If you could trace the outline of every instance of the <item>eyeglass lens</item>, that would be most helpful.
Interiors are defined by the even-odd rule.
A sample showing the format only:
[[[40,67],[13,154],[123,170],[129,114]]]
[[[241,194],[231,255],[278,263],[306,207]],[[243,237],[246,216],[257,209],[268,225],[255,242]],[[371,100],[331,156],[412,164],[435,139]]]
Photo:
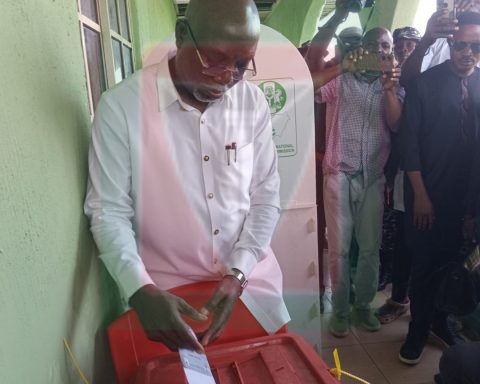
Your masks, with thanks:
[[[462,51],[466,49],[468,46],[472,51],[472,52],[476,54],[480,53],[480,42],[476,42],[470,43],[462,41],[454,41],[452,44],[453,48],[457,51]]]

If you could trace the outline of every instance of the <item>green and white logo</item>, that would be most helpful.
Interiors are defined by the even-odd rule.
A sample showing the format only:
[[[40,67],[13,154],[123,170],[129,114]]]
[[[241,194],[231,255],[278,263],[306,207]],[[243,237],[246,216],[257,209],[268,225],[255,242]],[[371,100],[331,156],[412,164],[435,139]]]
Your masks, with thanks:
[[[269,105],[270,111],[272,114],[277,113],[282,110],[285,106],[287,99],[286,92],[284,88],[280,83],[273,81],[267,81],[258,85],[264,94],[267,101]]]

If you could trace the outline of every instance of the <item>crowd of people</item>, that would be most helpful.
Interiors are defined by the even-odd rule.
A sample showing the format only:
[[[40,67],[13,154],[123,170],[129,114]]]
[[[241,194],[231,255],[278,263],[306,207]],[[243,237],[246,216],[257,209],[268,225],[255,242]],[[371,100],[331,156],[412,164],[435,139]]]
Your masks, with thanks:
[[[338,35],[335,59],[325,62],[326,50],[341,23],[348,17],[348,1],[337,0],[335,14],[318,31],[305,55],[315,86],[316,102],[324,106],[316,118],[317,135],[324,138],[317,148],[317,158],[321,159],[321,169],[316,170],[323,176],[323,206],[328,237],[328,262],[332,288],[333,311],[328,330],[337,337],[347,337],[352,323],[369,331],[378,331],[383,324],[393,321],[410,308],[411,318],[408,333],[399,353],[401,362],[414,365],[420,361],[428,337],[431,333],[449,346],[459,343],[447,322],[448,313],[439,311],[434,304],[437,281],[433,277],[440,268],[456,258],[464,241],[475,241],[475,218],[478,213],[479,148],[480,80],[480,1],[456,1],[456,17],[446,9],[440,9],[430,18],[424,35],[412,27],[399,28],[392,32],[384,28],[374,28],[361,35],[357,41],[344,43],[341,31]],[[392,295],[381,308],[372,308],[371,304],[378,288],[383,288],[391,275]],[[366,63],[370,54],[383,60],[393,55],[396,61],[390,71]]]
[[[164,343],[172,349],[185,348],[201,351],[220,335],[239,298],[268,333],[274,333],[291,319],[282,297],[282,273],[269,244],[280,214],[279,177],[269,109],[261,89],[244,80],[256,75],[255,55],[260,33],[260,18],[253,0],[191,0],[185,17],[176,21],[175,47],[157,64],[145,68],[103,94],[95,114],[89,158],[89,181],[85,207],[100,256],[118,286],[122,297],[136,312],[149,338]],[[434,309],[431,274],[455,255],[463,238],[473,239],[479,192],[480,94],[480,25],[479,0],[458,0],[458,18],[453,20],[445,9],[432,15],[423,38],[415,28],[403,27],[392,32],[379,26],[365,32],[353,27],[338,33],[335,57],[326,63],[327,48],[341,22],[349,15],[348,0],[338,0],[335,14],[318,32],[305,55],[315,87],[317,137],[319,141],[320,188],[328,233],[329,269],[331,273],[333,313],[328,330],[339,338],[349,334],[351,321],[373,333],[411,308],[411,323],[399,356],[404,363],[416,364],[420,359],[430,331],[450,345],[456,344],[446,324],[447,314]],[[198,310],[167,290],[198,281],[217,281],[217,288],[204,307]],[[370,307],[379,286],[379,271],[391,271],[393,283],[392,296],[380,309]],[[202,322],[213,316],[207,331],[198,338],[180,315]]]

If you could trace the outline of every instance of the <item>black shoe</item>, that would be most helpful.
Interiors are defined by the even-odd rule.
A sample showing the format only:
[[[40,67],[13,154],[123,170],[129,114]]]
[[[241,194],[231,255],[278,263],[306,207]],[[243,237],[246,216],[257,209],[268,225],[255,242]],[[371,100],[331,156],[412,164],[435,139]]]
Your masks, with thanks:
[[[446,348],[459,344],[463,343],[466,341],[463,339],[446,325],[444,326],[437,326],[433,325],[430,333],[434,338],[437,341],[441,344]]]
[[[423,353],[424,345],[422,344],[418,344],[410,343],[406,341],[402,346],[399,353],[399,360],[406,364],[413,365],[417,364],[421,359]]]

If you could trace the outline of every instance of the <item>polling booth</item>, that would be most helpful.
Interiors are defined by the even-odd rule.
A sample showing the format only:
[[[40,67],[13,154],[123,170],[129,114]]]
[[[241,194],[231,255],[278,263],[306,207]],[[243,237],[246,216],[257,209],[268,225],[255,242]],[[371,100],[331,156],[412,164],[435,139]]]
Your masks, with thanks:
[[[320,348],[320,307],[319,274],[317,243],[317,230],[315,176],[315,143],[313,85],[309,70],[302,56],[291,42],[278,32],[266,26],[262,26],[262,33],[255,58],[258,74],[253,80],[264,93],[270,108],[273,130],[273,138],[277,148],[279,172],[281,179],[281,199],[282,213],[272,243],[272,247],[283,271],[284,279],[284,296],[292,319],[288,330],[304,337],[313,347]]]

